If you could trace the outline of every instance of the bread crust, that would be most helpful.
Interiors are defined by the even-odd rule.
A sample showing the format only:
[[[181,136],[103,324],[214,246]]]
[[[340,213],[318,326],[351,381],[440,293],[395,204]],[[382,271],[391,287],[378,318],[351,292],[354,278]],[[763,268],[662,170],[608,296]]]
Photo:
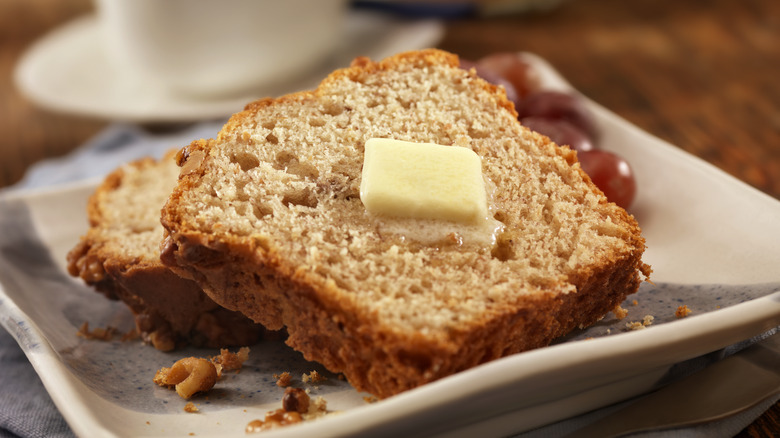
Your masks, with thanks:
[[[254,102],[231,118],[215,140],[199,140],[184,148],[178,156],[183,172],[162,214],[162,223],[168,232],[162,253],[164,263],[180,275],[193,279],[216,301],[226,308],[240,311],[271,329],[286,327],[290,336],[286,342],[310,360],[318,361],[332,371],[343,373],[354,387],[381,397],[387,397],[500,357],[542,346],[578,327],[593,324],[638,289],[642,274],[650,271],[640,260],[645,246],[637,223],[627,212],[611,205],[579,167],[575,151],[552,144],[545,136],[525,132],[545,153],[561,157],[584,180],[591,192],[600,194],[599,207],[622,228],[623,236],[631,250],[618,254],[605,254],[599,262],[593,263],[564,278],[550,278],[547,284],[528,293],[518,293],[513,302],[492,311],[479,320],[443,333],[422,334],[377,323],[375,315],[365,312],[341,292],[339,285],[290,262],[274,243],[261,236],[243,237],[224,232],[203,232],[180,208],[187,193],[195,189],[208,170],[202,164],[220,142],[231,141],[241,127],[252,122],[254,114],[269,106],[314,101],[333,83],[344,77],[358,83],[379,71],[391,69],[412,69],[434,64],[458,66],[457,56],[437,50],[428,50],[397,55],[376,63],[360,57],[348,68],[334,72],[315,90]],[[497,99],[497,106],[517,117],[513,105],[498,88],[482,81],[476,86]],[[188,163],[192,156],[197,157],[198,164]]]

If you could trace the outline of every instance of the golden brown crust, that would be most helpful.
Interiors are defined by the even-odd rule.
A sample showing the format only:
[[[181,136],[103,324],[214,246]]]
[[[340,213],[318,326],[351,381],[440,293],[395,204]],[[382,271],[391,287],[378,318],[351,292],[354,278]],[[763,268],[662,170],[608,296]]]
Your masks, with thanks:
[[[615,238],[624,240],[631,250],[601,255],[599,259],[564,276],[536,279],[537,288],[518,294],[504,305],[493,307],[481,317],[457,327],[425,334],[378,323],[374,313],[365,311],[333,281],[328,281],[305,267],[294,264],[275,243],[261,235],[243,236],[214,230],[204,231],[180,207],[207,174],[208,158],[193,166],[183,159],[180,165],[187,166],[162,213],[162,223],[169,232],[164,251],[164,262],[179,274],[196,280],[212,298],[227,308],[239,310],[272,330],[287,326],[289,334],[288,343],[310,360],[318,361],[334,372],[342,372],[356,389],[386,397],[500,357],[545,345],[578,326],[592,324],[634,292],[641,281],[640,272],[648,272],[641,259],[645,244],[636,221],[623,210],[609,203],[576,163],[576,152],[552,144],[546,137],[519,128],[522,136],[555,164],[573,167],[575,173],[567,176],[584,182],[585,189],[598,199],[596,209],[614,225]],[[457,66],[457,57],[437,50],[429,50],[398,55],[376,63],[360,58],[349,68],[336,71],[323,81],[316,90],[253,102],[230,119],[215,141],[198,141],[187,147],[189,157],[196,151],[207,157],[220,143],[250,141],[242,136],[243,129],[256,123],[255,114],[273,106],[294,103],[302,105],[320,99],[330,85],[344,77],[358,84],[381,71],[411,69],[434,64]],[[472,81],[471,85],[494,100],[498,108],[516,119],[514,108],[501,91],[483,81]],[[514,237],[509,229],[502,238],[509,242]],[[507,258],[513,254],[507,243]]]
[[[347,303],[327,302],[329,295],[289,276],[281,276],[268,266],[274,263],[256,264],[239,257],[223,258],[216,266],[211,258],[207,268],[193,259],[182,260],[182,254],[202,252],[202,245],[180,245],[177,251],[177,261],[200,266],[202,284],[226,307],[244,311],[249,317],[271,329],[288,328],[288,344],[305,355],[307,360],[317,361],[331,370],[344,373],[355,388],[384,398],[497,358],[540,347],[580,326],[592,325],[631,294],[642,281],[635,268],[641,252],[603,267],[598,272],[590,271],[571,281],[577,288],[577,293],[527,296],[518,305],[522,312],[511,311],[491,319],[479,328],[451,334],[451,338],[432,345],[428,338],[403,336],[376,330],[370,321],[360,320]],[[242,252],[246,249],[227,247],[226,252]],[[261,289],[265,293],[254,295],[246,292]]]

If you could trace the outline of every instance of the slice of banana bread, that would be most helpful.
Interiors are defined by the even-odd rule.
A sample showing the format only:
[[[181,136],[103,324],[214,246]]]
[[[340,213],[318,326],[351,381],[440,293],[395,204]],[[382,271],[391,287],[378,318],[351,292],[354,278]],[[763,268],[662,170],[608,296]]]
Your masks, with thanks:
[[[109,298],[122,300],[134,312],[137,329],[145,341],[151,343],[155,348],[167,351],[185,343],[210,347],[244,346],[255,343],[265,329],[239,313],[222,308],[204,294],[195,282],[179,277],[159,261],[159,245],[164,233],[159,220],[160,210],[176,182],[178,169],[173,159],[174,151],[160,161],[146,158],[121,167],[110,174],[91,197],[88,204],[88,216],[90,228],[68,255],[68,268],[71,275],[80,277]]]
[[[635,291],[649,268],[640,260],[645,247],[638,224],[626,211],[609,202],[580,169],[574,152],[522,127],[502,90],[459,68],[457,56],[436,50],[403,53],[375,63],[360,57],[348,68],[331,73],[315,90],[252,103],[229,120],[216,139],[195,141],[179,153],[180,179],[161,215],[168,234],[162,254],[163,262],[196,281],[220,305],[240,311],[271,329],[287,328],[289,345],[335,372],[341,372],[358,389],[386,397],[497,358],[541,346],[579,326],[591,325]],[[359,195],[365,141],[376,137],[470,148],[481,157],[493,218],[502,225],[492,246],[449,223],[375,217],[366,212]]]

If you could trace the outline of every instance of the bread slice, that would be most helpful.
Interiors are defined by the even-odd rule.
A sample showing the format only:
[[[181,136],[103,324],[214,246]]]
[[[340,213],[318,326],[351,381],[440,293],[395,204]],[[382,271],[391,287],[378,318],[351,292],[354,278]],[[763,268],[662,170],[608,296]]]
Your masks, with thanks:
[[[228,308],[238,310],[271,329],[288,328],[288,344],[334,372],[342,372],[354,387],[383,398],[506,355],[542,346],[577,327],[594,323],[636,290],[647,268],[640,259],[645,247],[636,221],[624,210],[609,202],[581,170],[574,152],[522,127],[504,92],[458,66],[458,57],[436,49],[396,55],[377,63],[358,57],[351,67],[333,72],[313,91],[256,101],[231,118],[214,140],[198,140],[179,152],[180,179],[161,215],[168,234],[161,258],[173,269],[196,280],[215,301]],[[483,245],[467,231],[451,224],[374,217],[366,212],[359,195],[364,144],[372,136],[471,148],[481,157],[484,177],[490,190],[490,212],[503,225],[494,245]]]
[[[161,162],[147,157],[111,172],[88,201],[88,214],[90,228],[68,255],[68,268],[71,275],[80,277],[110,299],[119,299],[126,303],[135,315],[136,328],[145,340],[158,349],[166,351],[187,343],[199,346],[215,347],[242,346],[256,343],[264,329],[239,313],[222,308],[202,292],[195,282],[179,277],[163,265],[159,259],[159,245],[164,233],[159,220],[160,210],[176,182],[178,170],[171,151]]]

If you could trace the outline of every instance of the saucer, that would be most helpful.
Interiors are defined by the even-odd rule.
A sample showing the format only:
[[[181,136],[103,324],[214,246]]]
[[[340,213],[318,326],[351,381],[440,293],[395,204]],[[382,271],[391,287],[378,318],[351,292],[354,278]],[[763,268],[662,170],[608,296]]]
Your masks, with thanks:
[[[314,87],[334,69],[346,67],[355,56],[366,56],[376,60],[404,51],[432,47],[441,39],[444,29],[443,24],[436,20],[406,21],[391,16],[362,11],[350,11],[345,23],[343,41],[335,53],[320,65],[290,80],[269,84],[242,94],[208,99],[176,95],[168,92],[156,84],[146,82],[132,73],[118,68],[111,63],[102,45],[97,19],[93,14],[78,18],[47,34],[32,46],[21,58],[14,73],[16,85],[25,96],[42,107],[55,111],[99,118],[143,123],[156,122],[182,122],[224,118],[240,110],[249,102],[260,97],[277,96]]]

